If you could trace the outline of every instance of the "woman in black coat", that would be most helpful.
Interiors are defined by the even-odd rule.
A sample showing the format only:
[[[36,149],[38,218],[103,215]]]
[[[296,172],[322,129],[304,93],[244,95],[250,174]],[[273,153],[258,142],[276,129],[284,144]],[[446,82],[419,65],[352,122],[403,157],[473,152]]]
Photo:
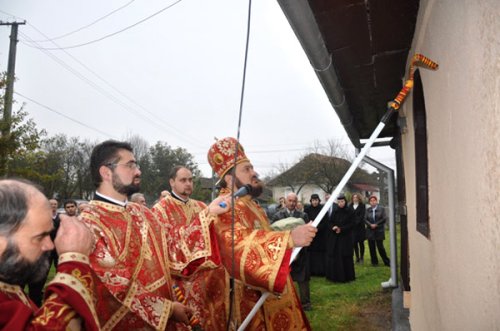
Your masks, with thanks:
[[[355,280],[355,273],[353,259],[353,246],[352,229],[354,225],[354,215],[351,209],[347,208],[347,202],[345,197],[342,193],[337,199],[338,208],[335,209],[328,221],[328,229],[326,248],[326,266],[325,270],[326,278],[334,282],[347,282]]]
[[[365,246],[364,242],[366,238],[365,223],[365,216],[366,208],[363,200],[360,195],[356,193],[351,196],[351,202],[348,207],[353,211],[354,215],[353,239],[354,247],[354,251],[356,258],[356,263],[363,263],[364,258]]]
[[[310,273],[314,276],[325,276],[325,265],[324,261],[325,257],[326,237],[326,233],[328,232],[327,225],[327,220],[328,214],[326,214],[318,225],[316,235],[310,245],[307,249],[309,253]],[[310,200],[310,205],[305,207],[304,211],[308,216],[310,220],[315,220],[316,217],[320,212],[323,206],[320,203],[321,201],[318,194],[312,194]]]

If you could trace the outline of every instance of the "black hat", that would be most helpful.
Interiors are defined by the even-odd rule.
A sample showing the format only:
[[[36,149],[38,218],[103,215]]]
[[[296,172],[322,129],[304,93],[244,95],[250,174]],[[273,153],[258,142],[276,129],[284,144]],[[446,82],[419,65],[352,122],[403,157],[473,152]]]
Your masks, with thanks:
[[[347,200],[344,194],[342,193],[340,193],[337,198],[337,200],[344,200],[348,201]]]
[[[312,194],[310,198],[310,200],[315,199],[320,200],[320,198],[318,194]]]

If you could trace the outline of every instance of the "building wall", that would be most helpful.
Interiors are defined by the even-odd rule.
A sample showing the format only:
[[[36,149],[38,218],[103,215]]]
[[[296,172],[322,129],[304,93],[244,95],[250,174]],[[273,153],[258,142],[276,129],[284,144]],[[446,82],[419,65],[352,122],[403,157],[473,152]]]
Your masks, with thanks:
[[[314,192],[319,195],[321,200],[324,201],[325,192],[316,185],[305,185],[297,195],[299,201],[305,204],[309,203],[310,197]],[[273,196],[273,200],[278,201],[280,197],[286,197],[287,194],[292,192],[291,187],[286,187],[274,186],[272,188]]]
[[[440,64],[438,72],[420,69],[424,89],[427,119],[429,187],[430,239],[416,232],[415,191],[415,163],[411,95],[401,112],[407,118],[407,130],[403,137],[403,146],[408,214],[411,294],[410,322],[412,330],[500,330],[500,181],[500,0],[422,0],[411,54],[422,53]]]

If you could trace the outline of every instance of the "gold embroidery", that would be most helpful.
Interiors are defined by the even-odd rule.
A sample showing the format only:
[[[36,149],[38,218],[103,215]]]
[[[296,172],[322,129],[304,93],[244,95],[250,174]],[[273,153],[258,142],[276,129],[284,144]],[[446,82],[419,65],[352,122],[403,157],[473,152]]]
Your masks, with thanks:
[[[105,324],[102,328],[102,331],[104,331],[113,330],[120,320],[122,320],[124,317],[129,311],[129,307],[125,306],[121,306],[111,317]]]
[[[62,320],[67,323],[69,323],[71,319],[75,317],[76,313],[71,306],[65,303],[61,303],[56,301],[58,298],[57,294],[52,294],[47,299],[44,304],[41,308],[42,313],[33,320],[33,324],[39,324],[37,325],[47,326],[51,320],[55,317],[57,319]]]
[[[98,262],[102,267],[111,268],[116,265],[116,261],[110,253],[108,249],[107,248],[103,248],[102,250],[97,257]]]
[[[53,311],[47,306],[51,305],[46,303],[42,308],[42,312],[38,317],[34,319],[33,324],[39,324],[45,326],[47,325],[51,318],[55,316],[55,311]]]
[[[92,279],[88,279],[86,278],[91,277],[90,273],[88,276],[83,276],[77,272],[76,271],[77,276],[79,274],[79,279],[72,274],[61,273],[57,273],[54,278],[49,284],[49,286],[55,284],[62,284],[67,286],[71,288],[83,298],[88,307],[91,312],[94,319],[97,325],[99,325],[98,318],[95,310],[93,292],[92,294],[92,289],[88,287],[92,283]],[[72,273],[76,273],[74,269]]]
[[[174,274],[178,274],[188,266],[193,261],[201,259],[206,259],[212,254],[210,240],[209,226],[215,217],[206,214],[206,205],[198,201],[190,199],[187,203],[181,202],[169,194],[154,206],[153,210],[166,232],[161,239],[164,246],[165,256],[169,256],[169,267]],[[199,268],[205,268],[213,264],[210,262],[204,263]],[[188,238],[200,238],[193,242]],[[169,237],[166,241],[164,236]]]
[[[67,262],[79,262],[87,264],[89,264],[89,260],[88,256],[85,255],[80,253],[74,252],[68,252],[61,254],[58,259],[58,264],[61,264]]]
[[[9,293],[16,296],[22,303],[31,308],[31,304],[29,302],[26,295],[19,285],[13,285],[0,281],[0,291],[2,292]]]
[[[243,253],[241,257],[240,268],[240,274],[241,280],[242,282],[246,282],[245,275],[245,267],[247,263],[247,256],[251,250],[253,245],[249,244],[247,244],[244,242],[251,243],[252,243],[257,232],[253,231],[248,238],[242,239],[238,246],[240,246],[244,247]]]
[[[282,249],[282,238],[278,238],[276,242],[272,242],[267,245],[268,250],[270,251],[272,255],[272,258],[275,262],[278,258],[278,254]]]

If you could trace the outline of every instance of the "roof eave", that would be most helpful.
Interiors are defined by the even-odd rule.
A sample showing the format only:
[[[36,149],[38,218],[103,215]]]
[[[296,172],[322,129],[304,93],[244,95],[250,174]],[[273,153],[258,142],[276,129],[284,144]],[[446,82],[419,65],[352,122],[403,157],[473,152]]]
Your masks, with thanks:
[[[322,85],[350,140],[354,146],[359,148],[361,146],[359,133],[353,125],[353,118],[346,101],[346,97],[343,89],[340,84],[339,79],[332,61],[332,55],[329,53],[312,11],[307,0],[277,0],[304,50]]]

